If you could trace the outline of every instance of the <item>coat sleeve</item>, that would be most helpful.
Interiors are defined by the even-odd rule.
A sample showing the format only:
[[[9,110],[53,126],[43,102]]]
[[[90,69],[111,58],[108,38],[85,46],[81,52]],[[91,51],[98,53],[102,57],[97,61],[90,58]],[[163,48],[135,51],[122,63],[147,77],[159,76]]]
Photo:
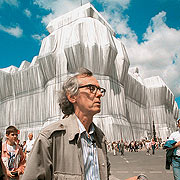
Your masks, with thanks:
[[[22,180],[48,180],[52,179],[52,166],[51,147],[51,143],[49,139],[45,136],[43,134],[39,134],[32,149],[27,161],[27,165],[25,169],[24,175],[22,176]]]

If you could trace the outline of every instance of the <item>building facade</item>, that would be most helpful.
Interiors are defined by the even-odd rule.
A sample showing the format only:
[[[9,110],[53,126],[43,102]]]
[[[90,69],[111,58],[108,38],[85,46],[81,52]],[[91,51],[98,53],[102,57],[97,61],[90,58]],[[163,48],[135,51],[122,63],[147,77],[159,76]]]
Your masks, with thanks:
[[[39,55],[34,57],[31,63],[24,60],[19,68],[12,66],[4,69],[0,69],[0,125],[1,131],[5,130],[7,126],[14,125],[20,129],[20,139],[26,139],[28,132],[33,132],[36,137],[40,130],[46,125],[55,121],[63,116],[60,110],[57,102],[58,98],[58,92],[67,77],[72,75],[81,67],[85,67],[92,71],[102,87],[107,90],[107,94],[102,100],[102,105],[101,112],[94,117],[94,121],[105,133],[109,141],[116,141],[122,138],[125,140],[138,140],[152,135],[152,125],[154,121],[157,137],[164,139],[176,128],[175,123],[178,116],[178,108],[173,94],[160,77],[151,77],[143,80],[139,75],[138,68],[130,68],[130,62],[124,45],[115,37],[115,33],[111,27],[90,3],[88,3],[66,14],[55,19],[48,24],[47,29],[50,33],[42,42]]]

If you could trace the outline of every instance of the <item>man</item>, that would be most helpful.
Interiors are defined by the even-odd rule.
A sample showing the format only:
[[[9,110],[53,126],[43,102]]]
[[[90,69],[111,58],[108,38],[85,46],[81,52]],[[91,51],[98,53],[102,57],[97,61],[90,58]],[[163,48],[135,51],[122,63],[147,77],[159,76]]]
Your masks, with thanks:
[[[146,150],[146,155],[150,155],[150,150],[151,144],[150,140],[146,140],[145,145],[147,152]]]
[[[121,139],[120,148],[121,155],[124,156],[124,144],[123,139]]]
[[[6,138],[7,140],[3,143],[2,148],[2,160],[5,166],[8,179],[12,180],[19,179],[20,174],[23,174],[24,171],[25,159],[24,155],[22,151],[22,148],[18,145],[16,143],[18,135],[18,129],[14,126],[9,126],[6,130]]]
[[[26,161],[28,159],[30,151],[31,151],[34,143],[33,135],[34,134],[30,133],[29,132],[28,139],[26,142],[25,152],[26,156]]]
[[[155,153],[156,143],[153,137],[151,141],[152,154],[153,156]]]
[[[107,157],[106,140],[103,133],[93,122],[93,116],[100,112],[101,104],[101,99],[105,94],[106,90],[100,87],[98,82],[92,74],[92,72],[84,68],[81,68],[78,74],[68,79],[63,85],[59,100],[59,104],[65,117],[61,120],[48,126],[42,130],[37,138],[29,158],[25,172],[21,180],[45,180],[58,179],[95,180],[104,180],[109,179],[110,169],[110,164]]]
[[[172,163],[173,171],[174,179],[176,180],[180,180],[180,129],[177,129],[179,130],[171,134],[168,140],[173,140],[177,142],[172,148],[175,149],[175,155],[176,156],[172,157]],[[180,128],[180,119],[178,119],[177,122],[177,127]]]

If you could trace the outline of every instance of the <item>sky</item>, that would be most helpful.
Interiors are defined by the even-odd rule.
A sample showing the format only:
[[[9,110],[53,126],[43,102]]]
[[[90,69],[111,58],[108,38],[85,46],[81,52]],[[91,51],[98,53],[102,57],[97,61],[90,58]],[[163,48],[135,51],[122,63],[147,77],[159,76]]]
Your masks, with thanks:
[[[0,69],[13,65],[19,67],[22,61],[26,60],[31,62],[34,56],[38,55],[40,48],[42,39],[49,34],[46,28],[47,24],[53,19],[80,6],[82,4],[89,2],[95,7],[110,24],[116,33],[116,37],[120,39],[125,46],[130,60],[131,67],[135,66],[139,68],[140,74],[143,78],[154,76],[160,76],[174,94],[179,107],[180,107],[180,0],[99,0],[18,0],[0,0]]]

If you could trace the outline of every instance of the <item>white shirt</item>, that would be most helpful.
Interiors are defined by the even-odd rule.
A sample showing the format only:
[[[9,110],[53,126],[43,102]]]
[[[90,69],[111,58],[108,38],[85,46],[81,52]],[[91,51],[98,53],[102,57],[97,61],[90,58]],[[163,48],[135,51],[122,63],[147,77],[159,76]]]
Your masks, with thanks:
[[[85,176],[85,180],[100,180],[99,166],[98,161],[98,157],[96,143],[93,143],[94,137],[93,135],[95,130],[93,124],[90,125],[89,137],[84,126],[78,118],[77,119],[79,126],[81,142],[83,155]]]
[[[15,154],[16,145],[14,145],[12,146],[7,143],[7,148],[8,152],[12,152],[10,153]]]
[[[149,149],[151,146],[151,142],[146,142],[145,144],[147,149]]]
[[[175,140],[176,142],[180,141],[180,129],[177,131],[172,133],[169,138],[168,140]],[[178,147],[177,148],[176,155],[180,156],[180,146]]]
[[[7,149],[9,153],[8,153],[10,157],[8,161],[8,170],[12,171],[13,169],[14,171],[15,165],[15,157],[16,159],[15,155],[16,145],[10,146],[12,145],[7,144]]]
[[[34,143],[34,139],[30,140],[28,139],[26,143],[26,151],[30,152],[32,148]]]

